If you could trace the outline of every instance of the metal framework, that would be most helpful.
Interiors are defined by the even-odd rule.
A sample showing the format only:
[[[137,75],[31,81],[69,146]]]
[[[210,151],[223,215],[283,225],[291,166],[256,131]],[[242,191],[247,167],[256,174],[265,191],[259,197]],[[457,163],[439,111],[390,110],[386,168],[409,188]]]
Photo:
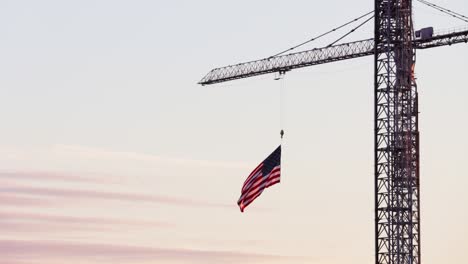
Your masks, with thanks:
[[[279,72],[286,72],[290,70],[300,68],[321,64],[373,55],[374,53],[374,39],[368,39],[331,46],[325,47],[269,58],[242,63],[213,69],[198,83],[202,85],[206,85],[218,83],[272,73]],[[437,35],[431,38],[426,39],[414,40],[412,45],[417,49],[423,49],[468,42],[468,29],[457,31]]]
[[[456,32],[457,31],[437,35],[427,40],[417,40],[413,41],[414,45],[416,49],[424,49],[443,46],[450,45],[458,43],[468,43],[468,30],[463,30]]]
[[[414,79],[415,51],[413,43],[412,5],[410,0],[375,0],[375,7],[375,102],[375,229],[376,264],[420,264],[420,218],[419,155],[418,104],[417,86]]]
[[[365,56],[374,55],[374,64],[375,68],[374,81],[375,110],[374,131],[375,149],[374,153],[375,163],[374,171],[375,203],[375,264],[421,264],[420,198],[418,104],[418,95],[414,72],[416,50],[468,42],[468,29],[442,34],[420,39],[414,39],[412,16],[412,0],[375,0],[375,31],[374,38],[262,59],[214,69],[209,72],[198,84],[207,85],[276,72],[283,73],[293,69]]]

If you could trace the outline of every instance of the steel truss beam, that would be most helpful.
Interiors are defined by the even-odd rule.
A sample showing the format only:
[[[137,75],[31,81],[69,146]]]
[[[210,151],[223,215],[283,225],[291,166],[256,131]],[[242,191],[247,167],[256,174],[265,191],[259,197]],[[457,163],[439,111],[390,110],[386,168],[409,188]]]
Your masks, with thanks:
[[[269,58],[217,68],[210,71],[198,84],[206,85],[224,82],[239,79],[277,72],[286,72],[290,70],[300,68],[333,62],[372,55],[374,54],[374,39],[368,39],[326,47],[320,48]],[[423,49],[428,48],[468,42],[468,30],[457,32],[453,32],[446,34],[438,35],[428,39],[414,41],[413,44],[415,49]]]

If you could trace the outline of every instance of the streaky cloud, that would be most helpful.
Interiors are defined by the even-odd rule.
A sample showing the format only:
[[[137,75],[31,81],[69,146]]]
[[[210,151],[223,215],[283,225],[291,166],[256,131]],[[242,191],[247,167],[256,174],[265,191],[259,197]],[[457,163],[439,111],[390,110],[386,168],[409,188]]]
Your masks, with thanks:
[[[113,151],[99,148],[75,145],[54,145],[55,152],[78,155],[84,157],[94,159],[128,160],[142,161],[147,162],[157,162],[196,167],[204,167],[227,168],[234,168],[247,169],[251,167],[247,164],[242,162],[224,161],[214,160],[192,159],[173,157],[160,156],[142,153],[122,151]]]
[[[73,259],[79,261],[93,261],[93,263],[121,263],[135,263],[138,261],[151,261],[154,263],[165,263],[162,261],[179,261],[181,263],[201,263],[205,264],[212,263],[258,263],[259,261],[296,260],[305,259],[302,257],[286,256],[228,251],[197,250],[181,248],[159,248],[136,246],[104,244],[94,244],[58,241],[51,241],[37,240],[33,241],[17,240],[0,240],[0,250],[5,253],[2,255],[4,261],[15,260],[20,260],[22,261],[31,259],[44,261],[60,259]]]
[[[63,189],[25,186],[17,185],[12,185],[5,187],[0,187],[0,195],[5,194],[13,195],[17,194],[30,195],[42,197],[54,197],[76,199],[100,199],[130,202],[145,202],[156,203],[179,206],[200,207],[209,207],[230,208],[232,205],[203,201],[199,201],[191,199],[167,196],[143,194],[110,192],[102,191],[78,189]]]
[[[4,179],[20,181],[24,180],[25,181],[42,181],[46,180],[51,181],[77,182],[88,183],[109,183],[112,181],[106,181],[101,178],[91,177],[87,177],[79,176],[75,174],[59,172],[32,171],[19,171],[21,170],[16,171],[10,170],[12,171],[0,171],[0,179]]]
[[[17,222],[24,223],[24,222],[31,223],[48,223],[52,225],[62,224],[63,225],[82,225],[88,227],[91,225],[103,227],[121,226],[125,226],[154,227],[165,227],[163,228],[173,227],[174,225],[167,222],[157,221],[149,221],[125,219],[109,218],[88,217],[66,216],[33,213],[29,213],[6,211],[0,211],[0,222],[3,226],[6,223],[13,223]]]
[[[23,207],[27,206],[42,207],[46,206],[51,205],[52,201],[50,199],[46,199],[21,195],[13,194],[15,193],[1,193],[0,191],[0,200],[3,206],[9,206],[16,207],[20,206]]]

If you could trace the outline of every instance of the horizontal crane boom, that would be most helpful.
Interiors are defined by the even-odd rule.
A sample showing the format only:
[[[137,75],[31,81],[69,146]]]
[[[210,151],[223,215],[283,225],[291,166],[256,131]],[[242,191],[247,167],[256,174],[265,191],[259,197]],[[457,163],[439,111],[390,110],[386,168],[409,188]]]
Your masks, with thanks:
[[[314,65],[322,64],[349,59],[362,57],[374,54],[374,39],[368,39],[348,43],[330,46],[294,53],[247,62],[214,69],[209,72],[198,84],[205,85],[218,83],[260,75],[277,72],[283,73],[293,69],[306,67]],[[413,44],[416,49],[424,49],[460,43],[468,43],[468,30],[461,31],[437,35],[429,38],[413,40]]]

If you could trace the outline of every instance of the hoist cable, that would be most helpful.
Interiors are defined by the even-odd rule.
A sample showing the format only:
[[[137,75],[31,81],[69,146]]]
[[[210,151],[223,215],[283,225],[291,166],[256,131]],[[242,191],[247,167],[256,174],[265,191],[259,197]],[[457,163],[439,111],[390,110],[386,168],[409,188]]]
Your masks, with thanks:
[[[463,21],[466,22],[468,22],[468,17],[458,13],[451,10],[437,5],[424,0],[416,0],[419,2],[437,10],[441,12],[446,14]]]
[[[340,26],[321,34],[306,41],[292,47],[276,54],[269,57],[270,58],[272,58],[281,55],[285,53],[293,50],[311,42],[340,29],[363,18],[369,15],[370,14],[374,13],[374,11],[371,11],[352,20]]]
[[[280,92],[279,90],[280,101],[279,106],[280,104],[280,129],[281,145],[283,142],[285,116],[284,118],[285,112],[285,76],[282,77],[280,81]]]
[[[447,14],[451,16],[462,20],[466,22],[468,22],[468,17],[451,10],[437,5],[427,1],[423,0],[416,0],[424,4],[437,10]]]
[[[358,29],[364,25],[372,19],[375,17],[373,16],[372,16],[366,20],[341,37],[336,40],[328,45],[326,46],[329,47],[335,44],[347,36],[354,32]]]

